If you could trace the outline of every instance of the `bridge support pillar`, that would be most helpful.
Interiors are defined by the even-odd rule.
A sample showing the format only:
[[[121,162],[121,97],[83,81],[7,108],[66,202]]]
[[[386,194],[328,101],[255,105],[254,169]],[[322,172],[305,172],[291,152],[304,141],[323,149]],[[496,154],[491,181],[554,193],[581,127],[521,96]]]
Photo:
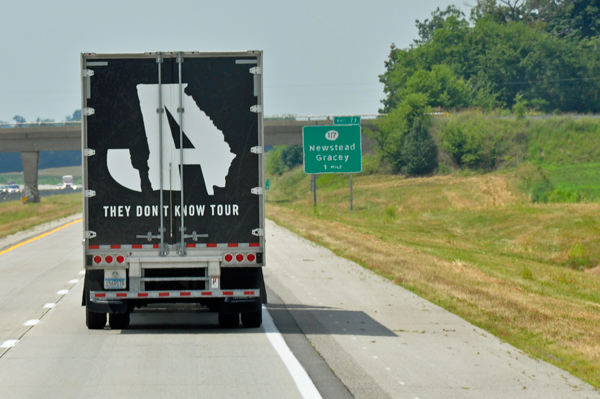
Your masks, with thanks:
[[[25,183],[24,194],[28,202],[36,203],[40,202],[40,197],[38,187],[38,177],[39,155],[39,151],[29,151],[27,152],[21,152],[23,170],[24,172],[24,179]]]

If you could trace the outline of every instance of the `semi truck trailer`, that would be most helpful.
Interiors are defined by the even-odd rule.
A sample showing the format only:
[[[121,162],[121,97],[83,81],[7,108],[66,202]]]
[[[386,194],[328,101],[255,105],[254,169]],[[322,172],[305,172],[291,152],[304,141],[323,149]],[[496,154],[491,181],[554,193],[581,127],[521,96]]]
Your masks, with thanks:
[[[157,303],[198,303],[215,312],[222,327],[234,328],[241,322],[245,327],[256,328],[262,324],[261,304],[267,301],[262,269],[265,265],[262,51],[220,53],[184,52],[163,52],[132,54],[107,54],[85,53],[81,54],[83,189],[83,236],[85,279],[82,304],[86,309],[86,324],[89,329],[104,329],[107,322],[114,329],[128,328],[131,312],[138,308]]]

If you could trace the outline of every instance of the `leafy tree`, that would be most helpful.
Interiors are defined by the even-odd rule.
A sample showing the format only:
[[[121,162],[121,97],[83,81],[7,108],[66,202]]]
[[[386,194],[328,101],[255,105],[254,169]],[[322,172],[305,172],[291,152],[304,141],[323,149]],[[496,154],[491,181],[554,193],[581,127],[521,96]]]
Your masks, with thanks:
[[[437,160],[438,154],[438,149],[432,137],[429,132],[431,124],[428,117],[422,117],[414,120],[413,124],[405,139],[404,145],[402,149],[402,157],[404,164],[402,168],[402,172],[410,176],[417,176],[426,175],[434,171],[438,164]]]
[[[459,21],[464,21],[465,16],[464,13],[453,5],[450,5],[442,12],[439,7],[433,12],[431,20],[427,19],[422,22],[418,20],[415,22],[418,29],[420,38],[414,41],[416,44],[420,44],[428,42],[433,38],[433,33],[437,30],[448,26]]]
[[[406,136],[416,119],[421,118],[432,110],[428,104],[429,100],[427,95],[422,93],[410,93],[404,97],[400,104],[385,117],[377,121],[378,130],[374,132],[366,132],[377,141],[378,151],[382,157],[390,164],[395,172],[400,172],[405,164],[402,151]]]
[[[66,117],[66,121],[72,122],[75,121],[81,121],[81,111],[80,109],[76,109],[72,115],[73,116],[68,116]]]
[[[266,172],[273,175],[280,175],[287,169],[283,163],[282,159],[281,154],[285,146],[275,146],[273,150],[267,152],[266,157]]]
[[[523,16],[517,17],[519,6],[535,19],[540,17],[524,6],[535,3],[507,2],[503,7],[492,0],[478,2],[480,7],[489,6],[492,11],[498,9],[513,16],[502,22],[482,12],[472,25],[455,13],[449,13],[444,21],[439,21],[445,15],[433,13],[436,23],[426,29],[421,27],[423,37],[419,45],[401,49],[392,46],[384,75],[379,76],[386,94],[382,111],[390,113],[410,92],[419,92],[427,94],[430,106],[449,107],[485,107],[498,106],[512,109],[518,93],[532,106],[546,112],[554,111],[587,113],[600,111],[600,82],[597,78],[600,68],[600,38],[588,39],[578,42],[558,38],[531,24]],[[446,94],[460,87],[461,96]],[[550,11],[543,11],[544,15],[549,15]],[[469,92],[470,96],[461,95]]]
[[[17,124],[24,124],[26,121],[27,120],[23,117],[19,115],[15,115],[13,118]]]
[[[513,106],[513,112],[516,118],[519,119],[523,119],[525,115],[526,109],[526,101],[522,99],[522,94],[518,93],[515,98],[515,102]]]
[[[290,145],[284,147],[281,152],[281,160],[283,164],[287,169],[291,169],[298,165],[301,165],[303,162],[303,149],[301,145]]]

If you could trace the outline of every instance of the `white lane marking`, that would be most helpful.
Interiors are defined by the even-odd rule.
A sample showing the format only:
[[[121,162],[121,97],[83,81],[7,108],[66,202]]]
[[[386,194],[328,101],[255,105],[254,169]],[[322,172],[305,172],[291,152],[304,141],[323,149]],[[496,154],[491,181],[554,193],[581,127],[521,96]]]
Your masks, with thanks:
[[[26,326],[34,326],[38,324],[40,320],[38,319],[27,320],[23,325]]]
[[[55,294],[60,295],[66,295],[68,292],[68,290],[60,290]]]
[[[56,303],[47,303],[42,307],[45,308],[52,308],[56,306]]]
[[[295,357],[285,342],[282,336],[277,329],[267,309],[263,306],[262,310],[263,322],[263,327],[268,338],[271,343],[283,361],[295,382],[301,394],[304,399],[322,399],[322,397],[316,388],[314,384],[302,366]]]
[[[70,285],[71,284],[75,284],[79,282],[79,279],[71,279],[73,280],[69,280]]]
[[[6,340],[8,341],[4,341],[0,346],[0,348],[11,348],[15,346],[18,342],[18,340]]]

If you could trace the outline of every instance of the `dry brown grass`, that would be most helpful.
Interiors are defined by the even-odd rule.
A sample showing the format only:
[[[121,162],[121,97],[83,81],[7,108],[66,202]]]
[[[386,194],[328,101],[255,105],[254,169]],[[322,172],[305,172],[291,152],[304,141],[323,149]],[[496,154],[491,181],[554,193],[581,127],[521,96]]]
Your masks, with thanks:
[[[600,278],[598,268],[588,273],[563,266],[573,245],[583,242],[587,249],[597,246],[599,238],[589,238],[591,232],[600,230],[597,216],[600,212],[599,204],[528,205],[506,177],[480,176],[475,178],[441,177],[426,179],[377,178],[370,181],[359,181],[355,187],[358,206],[364,208],[353,214],[341,210],[339,200],[342,190],[321,193],[321,205],[315,213],[304,199],[280,205],[272,204],[267,205],[267,215],[276,222],[355,261],[451,311],[531,354],[565,369],[595,386],[600,388]],[[381,214],[383,208],[390,205],[399,210],[399,218],[387,221]]]

